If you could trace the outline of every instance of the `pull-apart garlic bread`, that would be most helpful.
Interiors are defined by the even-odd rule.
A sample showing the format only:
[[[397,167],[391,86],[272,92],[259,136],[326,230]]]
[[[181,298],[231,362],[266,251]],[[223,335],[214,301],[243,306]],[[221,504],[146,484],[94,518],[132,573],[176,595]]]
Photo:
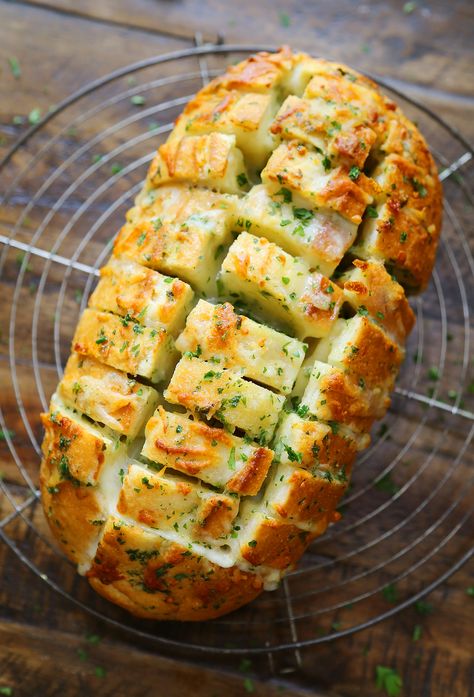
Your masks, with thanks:
[[[385,414],[414,318],[405,294],[424,290],[432,272],[441,224],[441,190],[434,162],[419,131],[371,81],[346,67],[283,49],[274,54],[261,53],[233,67],[199,92],[187,106],[151,164],[145,184],[116,239],[114,249],[76,329],[69,361],[43,421],[45,428],[41,481],[44,509],[58,544],[100,594],[139,616],[157,619],[204,620],[232,611],[276,584],[297,562],[307,546],[341,516],[336,509],[347,486],[356,453],[368,446],[371,425]]]

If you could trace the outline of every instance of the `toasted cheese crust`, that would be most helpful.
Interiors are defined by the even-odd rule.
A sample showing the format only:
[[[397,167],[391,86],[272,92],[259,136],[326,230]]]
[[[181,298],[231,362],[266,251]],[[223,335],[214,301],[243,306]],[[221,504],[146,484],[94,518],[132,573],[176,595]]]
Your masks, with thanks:
[[[71,355],[43,423],[45,430],[40,480],[45,515],[60,546],[99,593],[137,616],[157,620],[206,620],[233,611],[265,590],[274,589],[311,543],[342,516],[336,508],[346,490],[357,453],[368,446],[372,422],[385,414],[414,318],[406,293],[422,291],[429,281],[441,227],[441,189],[434,162],[422,135],[375,83],[342,65],[283,50],[258,54],[228,69],[191,99],[151,163],[146,180],[115,241],[113,255],[104,268],[75,331]]]

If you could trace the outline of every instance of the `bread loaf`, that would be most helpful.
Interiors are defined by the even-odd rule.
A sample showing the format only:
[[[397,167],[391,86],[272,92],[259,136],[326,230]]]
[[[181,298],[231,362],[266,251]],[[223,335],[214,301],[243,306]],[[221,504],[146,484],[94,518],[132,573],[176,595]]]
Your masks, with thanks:
[[[441,225],[442,197],[434,161],[420,132],[371,81],[345,66],[282,49],[274,54],[260,53],[234,66],[199,92],[189,103],[150,166],[146,182],[115,241],[114,250],[78,324],[66,369],[45,415],[41,487],[44,509],[57,543],[100,594],[138,616],[155,619],[204,620],[225,614],[278,585],[283,575],[293,568],[308,545],[341,517],[336,508],[346,488],[357,452],[368,446],[371,424],[385,414],[414,318],[405,294],[422,291],[431,276]]]

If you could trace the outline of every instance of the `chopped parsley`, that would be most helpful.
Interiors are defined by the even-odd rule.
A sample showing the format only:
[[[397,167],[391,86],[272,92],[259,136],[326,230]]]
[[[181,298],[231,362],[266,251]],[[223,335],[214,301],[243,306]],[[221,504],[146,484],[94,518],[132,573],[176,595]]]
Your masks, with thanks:
[[[398,599],[398,592],[394,584],[390,583],[382,589],[382,594],[385,600],[390,603],[395,604]]]
[[[328,156],[324,156],[322,160],[322,164],[325,171],[329,171],[331,168],[331,162]]]
[[[292,192],[288,189],[283,187],[274,195],[278,196],[282,196],[284,202],[287,203],[291,203],[292,201]]]
[[[31,125],[34,125],[38,123],[41,119],[41,111],[40,109],[36,107],[31,110],[28,116],[28,120]]]
[[[203,377],[204,380],[210,380],[216,377],[217,378],[221,376],[222,374],[221,372],[211,371],[213,370],[206,372]]]
[[[284,443],[283,442],[283,446],[287,454],[290,461],[290,462],[294,462],[301,463],[302,461],[302,453],[296,451],[290,446]]]
[[[135,95],[131,97],[130,101],[133,105],[138,106],[143,106],[146,102],[146,98],[141,95]]]
[[[238,185],[242,187],[248,185],[248,181],[247,177],[245,173],[239,173],[236,178]]]
[[[311,221],[313,219],[314,215],[312,211],[306,208],[300,207],[293,207],[293,213],[294,217],[301,221],[303,225],[308,225]]]
[[[19,62],[17,58],[12,56],[8,58],[8,61],[10,68],[12,74],[15,79],[19,79],[21,75],[21,70]]]
[[[369,218],[374,218],[372,219],[378,218],[378,213],[375,207],[371,206],[368,206],[366,210],[366,213]]]
[[[395,670],[389,667],[378,665],[376,667],[376,686],[379,690],[383,689],[388,697],[398,697],[403,686],[403,682],[401,678]]]
[[[415,603],[415,608],[418,613],[422,616],[426,616],[432,613],[434,609],[434,606],[430,603],[426,601],[422,600],[420,600]]]
[[[352,166],[350,170],[348,175],[351,180],[355,181],[359,178],[360,174],[360,168],[356,166]]]

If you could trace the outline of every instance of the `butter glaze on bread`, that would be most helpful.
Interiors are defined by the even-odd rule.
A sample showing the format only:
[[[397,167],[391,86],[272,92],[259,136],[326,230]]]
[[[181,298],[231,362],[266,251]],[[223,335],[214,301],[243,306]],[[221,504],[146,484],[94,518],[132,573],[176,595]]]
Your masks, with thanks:
[[[150,166],[146,182],[115,241],[114,251],[78,324],[65,374],[43,419],[45,434],[40,478],[44,510],[59,545],[100,594],[138,616],[151,619],[204,620],[228,613],[278,585],[280,578],[295,566],[308,544],[339,519],[338,502],[345,491],[357,452],[368,446],[370,425],[385,414],[414,317],[405,295],[423,290],[432,272],[441,225],[442,195],[434,161],[420,132],[371,81],[346,67],[282,49],[274,54],[260,53],[234,66],[199,92],[188,104]]]

